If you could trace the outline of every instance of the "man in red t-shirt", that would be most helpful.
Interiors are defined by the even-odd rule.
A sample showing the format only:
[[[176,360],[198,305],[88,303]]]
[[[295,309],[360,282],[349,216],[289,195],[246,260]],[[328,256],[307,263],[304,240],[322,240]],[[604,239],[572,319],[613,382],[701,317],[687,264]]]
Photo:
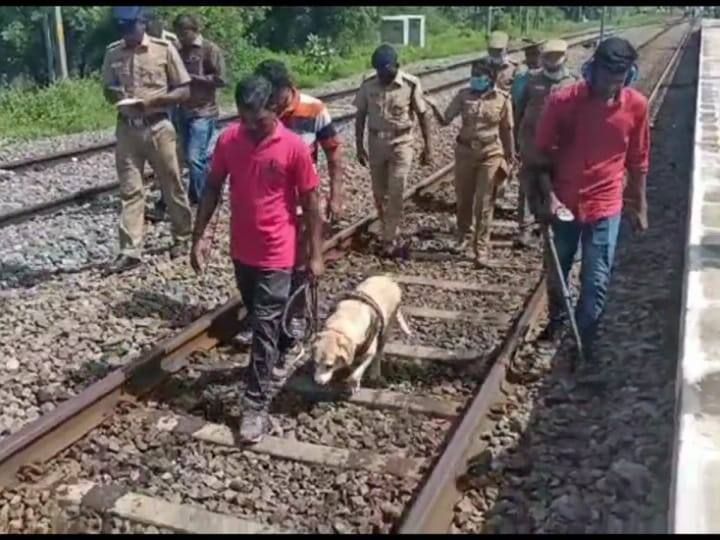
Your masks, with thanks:
[[[247,405],[240,428],[240,436],[247,442],[258,442],[266,432],[268,425],[267,413],[272,370],[278,358],[278,344],[282,313],[288,300],[296,251],[297,220],[296,209],[300,203],[310,234],[310,271],[316,278],[323,273],[321,226],[317,189],[319,183],[309,150],[303,141],[279,122],[270,102],[272,86],[264,77],[250,76],[240,81],[236,87],[235,98],[241,120],[225,129],[217,141],[205,193],[200,204],[193,236],[191,263],[197,273],[202,270],[205,250],[203,234],[220,198],[225,178],[229,176],[230,188],[230,247],[238,286],[252,322],[253,333],[248,383],[245,399]]]
[[[641,231],[647,229],[646,177],[648,170],[650,140],[647,99],[638,91],[629,87],[637,72],[635,64],[637,53],[630,43],[623,39],[614,37],[601,42],[592,59],[583,69],[584,81],[558,89],[548,97],[535,134],[535,144],[550,164],[551,180],[546,199],[546,217],[551,220],[563,275],[567,277],[580,241],[582,244],[581,293],[575,312],[586,358],[591,358],[599,319],[604,309],[623,208],[623,200],[634,228]],[[550,322],[541,337],[555,340],[563,321],[562,297],[553,273],[549,271]],[[574,216],[574,221],[564,222],[554,219],[560,207],[568,208]],[[627,187],[623,184],[626,169],[628,173]]]

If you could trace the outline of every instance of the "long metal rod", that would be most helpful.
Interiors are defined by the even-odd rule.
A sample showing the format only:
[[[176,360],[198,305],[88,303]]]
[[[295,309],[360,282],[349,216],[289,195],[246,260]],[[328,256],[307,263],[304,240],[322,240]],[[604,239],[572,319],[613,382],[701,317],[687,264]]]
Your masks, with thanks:
[[[555,274],[562,291],[564,308],[572,329],[574,339],[578,349],[578,357],[583,365],[585,362],[583,345],[572,304],[572,298],[565,278],[563,275],[562,266],[557,251],[553,230],[551,225],[546,225],[544,229],[547,245],[550,251]],[[575,367],[574,357],[571,357],[571,370],[574,371]]]

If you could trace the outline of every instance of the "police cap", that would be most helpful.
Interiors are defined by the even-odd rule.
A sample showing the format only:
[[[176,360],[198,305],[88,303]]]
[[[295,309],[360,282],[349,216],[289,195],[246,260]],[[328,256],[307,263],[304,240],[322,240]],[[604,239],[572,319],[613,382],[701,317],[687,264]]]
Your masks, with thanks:
[[[147,20],[147,12],[145,7],[141,6],[112,6],[112,18],[118,21],[123,20],[130,21],[143,20]]]
[[[494,49],[504,49],[508,46],[509,38],[508,34],[504,32],[500,31],[495,31],[490,34],[489,39],[488,47]]]
[[[568,45],[566,41],[561,39],[551,39],[546,42],[543,47],[543,53],[563,53],[563,54],[567,52]]]

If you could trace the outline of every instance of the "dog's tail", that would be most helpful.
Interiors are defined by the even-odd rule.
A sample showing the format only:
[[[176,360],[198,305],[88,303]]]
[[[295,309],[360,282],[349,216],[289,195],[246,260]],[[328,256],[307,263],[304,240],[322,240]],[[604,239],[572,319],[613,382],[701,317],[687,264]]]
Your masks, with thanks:
[[[396,312],[396,319],[401,329],[408,337],[412,335],[412,333],[404,317],[400,308],[398,308]]]

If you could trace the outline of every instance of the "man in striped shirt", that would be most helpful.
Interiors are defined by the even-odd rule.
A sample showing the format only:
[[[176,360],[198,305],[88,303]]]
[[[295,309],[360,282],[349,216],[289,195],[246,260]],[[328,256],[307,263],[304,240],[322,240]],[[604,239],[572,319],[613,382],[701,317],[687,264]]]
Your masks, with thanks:
[[[326,205],[328,221],[335,221],[342,216],[342,185],[341,141],[331,117],[324,103],[315,97],[300,92],[295,86],[287,68],[282,62],[275,60],[265,60],[256,67],[255,74],[266,78],[273,85],[273,95],[272,99],[280,121],[309,145],[313,162],[317,165],[319,146],[324,150],[330,180],[329,198]],[[303,220],[298,220],[299,224],[297,254],[292,280],[290,296],[303,284],[308,252],[308,239]],[[279,376],[284,367],[284,356],[292,346],[295,338],[299,337],[302,320],[300,313],[304,306],[299,299],[296,304],[297,310],[289,323],[291,336],[286,335],[282,332],[279,346],[281,357],[276,375]],[[250,338],[249,321],[244,322],[243,329],[236,338],[242,343]],[[298,216],[302,215],[302,209],[298,207]]]

